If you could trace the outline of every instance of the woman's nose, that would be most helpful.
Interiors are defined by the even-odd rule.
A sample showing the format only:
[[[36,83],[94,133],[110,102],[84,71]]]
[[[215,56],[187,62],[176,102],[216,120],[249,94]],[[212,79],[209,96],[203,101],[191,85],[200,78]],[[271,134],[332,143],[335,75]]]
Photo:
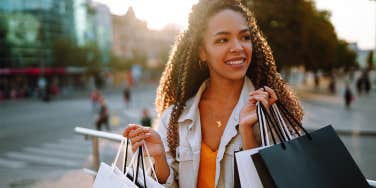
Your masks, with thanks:
[[[230,49],[230,52],[238,52],[242,50],[242,48],[241,44],[239,40],[234,40]]]

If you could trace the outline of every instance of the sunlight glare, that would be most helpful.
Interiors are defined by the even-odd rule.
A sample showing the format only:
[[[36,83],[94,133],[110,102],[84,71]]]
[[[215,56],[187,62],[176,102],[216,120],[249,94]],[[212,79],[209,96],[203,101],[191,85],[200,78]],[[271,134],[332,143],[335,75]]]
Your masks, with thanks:
[[[131,6],[134,8],[136,16],[141,19],[146,21],[148,23],[148,27],[152,29],[163,29],[166,25],[171,24],[175,24],[181,27],[186,28],[188,20],[188,15],[190,11],[193,4],[197,2],[197,0],[157,0],[159,1],[153,0],[136,0],[131,2]]]

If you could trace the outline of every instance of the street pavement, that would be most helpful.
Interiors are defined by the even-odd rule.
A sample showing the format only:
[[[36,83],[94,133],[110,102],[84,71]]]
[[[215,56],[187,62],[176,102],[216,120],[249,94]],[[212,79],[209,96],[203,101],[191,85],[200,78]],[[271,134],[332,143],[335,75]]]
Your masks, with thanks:
[[[95,117],[91,111],[91,106],[88,96],[82,96],[67,100],[61,99],[47,103],[34,100],[14,101],[8,101],[0,103],[0,125],[1,129],[0,136],[0,188],[22,188],[75,187],[82,188],[91,187],[94,178],[81,169],[88,168],[93,169],[91,153],[91,142],[80,135],[74,134],[74,127],[79,126],[90,128],[94,128],[93,122]],[[340,137],[367,178],[376,180],[376,130],[374,113],[376,102],[376,92],[366,96],[360,96],[356,98],[355,102],[350,110],[345,109],[341,96],[341,90],[335,95],[329,95],[325,92],[313,90],[309,87],[295,87],[305,110],[303,125],[312,131],[331,123],[335,129],[341,132]],[[139,123],[142,109],[147,107],[153,116],[155,115],[154,107],[155,85],[144,85],[132,90],[132,104],[126,108],[122,99],[121,91],[105,93],[105,97],[111,113],[111,132],[120,134],[127,123]],[[119,143],[100,139],[100,160],[111,164]]]

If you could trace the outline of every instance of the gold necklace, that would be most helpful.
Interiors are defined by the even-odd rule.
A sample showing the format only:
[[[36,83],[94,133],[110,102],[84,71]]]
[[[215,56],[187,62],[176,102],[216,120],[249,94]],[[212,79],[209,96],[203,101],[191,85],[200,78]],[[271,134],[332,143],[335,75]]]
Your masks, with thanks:
[[[222,125],[221,121],[216,121],[217,125],[217,128],[220,128]]]

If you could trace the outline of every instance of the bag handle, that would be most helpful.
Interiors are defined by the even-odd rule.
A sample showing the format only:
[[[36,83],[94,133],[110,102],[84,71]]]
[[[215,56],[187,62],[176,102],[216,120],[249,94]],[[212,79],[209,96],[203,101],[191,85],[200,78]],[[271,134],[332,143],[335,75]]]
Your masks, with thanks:
[[[271,133],[271,134],[274,144],[276,144],[273,132],[271,128],[272,125],[274,129],[275,127],[275,132],[277,135],[277,136],[281,143],[282,148],[285,149],[286,147],[284,143],[284,139],[282,137],[282,130],[280,130],[280,127],[275,124],[275,119],[271,117],[269,113],[266,109],[264,105],[261,103],[259,103],[259,105],[261,108],[261,109],[265,116],[267,124],[268,124],[269,129]]]
[[[276,104],[272,104],[271,109],[272,115],[276,116],[277,122],[280,126],[283,131],[283,133],[282,131],[285,140],[291,140],[293,138],[288,128],[287,129],[287,125],[280,112]]]
[[[143,145],[145,149],[147,156],[150,167],[152,171],[152,175],[153,174],[156,181],[159,182],[157,177],[156,174],[153,164],[150,158],[151,158],[151,156],[149,152],[145,142],[143,142]]]
[[[139,150],[138,153],[139,153],[138,156],[136,171],[136,178],[135,176],[136,181],[138,180],[139,170],[139,165],[141,161],[142,170],[143,174],[144,185],[144,188],[147,188],[146,179],[145,172],[145,168],[143,158],[144,158],[143,153],[142,146],[141,146],[137,149]],[[135,183],[138,184],[138,183],[139,182]]]
[[[137,151],[136,151],[132,157],[129,167],[126,169],[125,176],[129,178],[132,178],[128,176],[128,172],[129,174],[130,170],[131,170],[135,171],[133,173],[133,183],[137,185],[139,187],[147,188],[145,172],[144,164],[143,159],[142,151],[142,147],[140,146]],[[139,166],[141,162],[141,164],[143,173],[144,186],[140,185],[138,181],[139,170]],[[132,168],[133,166],[134,168],[136,162],[137,160],[136,168],[137,169]],[[137,159],[136,158],[137,156]]]
[[[265,122],[264,124],[265,120],[264,114],[263,114],[259,105],[259,103],[261,102],[257,101],[256,106],[256,113],[259,126],[260,134],[261,138],[262,146],[266,146],[270,145],[266,127]]]
[[[281,101],[276,101],[277,106],[282,110],[282,114],[283,114],[288,118],[286,118],[294,130],[296,134],[298,134],[300,137],[300,133],[299,132],[294,125],[294,123],[300,128],[301,128],[310,140],[312,140],[312,138],[310,134],[308,132],[296,118],[289,112],[288,111],[280,102]],[[294,122],[293,124],[291,120],[291,118]]]
[[[118,160],[120,153],[121,150],[124,144],[125,138],[123,137],[121,141],[116,155],[115,159],[112,164],[111,166],[113,170],[114,169]]]
[[[127,138],[127,142],[126,146],[124,150],[125,150],[124,153],[124,157],[123,170],[123,174],[127,173],[126,172],[126,163],[128,158],[128,154],[129,142],[129,138]]]

